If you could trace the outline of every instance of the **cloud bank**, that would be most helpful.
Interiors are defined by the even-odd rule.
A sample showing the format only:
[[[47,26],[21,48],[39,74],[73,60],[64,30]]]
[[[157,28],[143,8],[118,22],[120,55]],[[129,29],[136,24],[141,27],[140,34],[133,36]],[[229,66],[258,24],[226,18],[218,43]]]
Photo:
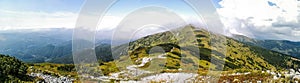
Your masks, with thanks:
[[[60,28],[64,27],[65,28],[69,28],[74,27],[77,18],[77,14],[76,13],[68,12],[56,12],[52,13],[42,12],[33,12],[23,11],[25,12],[20,11],[16,11],[0,10],[0,28],[1,26],[0,30],[4,30],[21,29],[29,29],[48,28]]]
[[[219,2],[219,3],[221,7],[217,9],[217,11],[221,17],[221,19],[228,31],[233,34],[245,35],[246,36],[255,38],[260,39],[268,39],[285,40],[300,41],[300,25],[299,20],[300,22],[299,6],[298,8],[299,1],[295,0],[223,0]]]
[[[79,13],[69,12],[65,11],[61,12],[51,12],[53,13],[45,12],[40,12],[20,11],[16,11],[4,10],[0,10],[0,30],[9,30],[28,29],[37,29],[56,28],[73,28],[76,26],[76,22],[78,19],[78,17]],[[104,16],[103,19],[99,25],[100,26],[103,28],[110,29],[111,29],[122,19],[116,16]]]

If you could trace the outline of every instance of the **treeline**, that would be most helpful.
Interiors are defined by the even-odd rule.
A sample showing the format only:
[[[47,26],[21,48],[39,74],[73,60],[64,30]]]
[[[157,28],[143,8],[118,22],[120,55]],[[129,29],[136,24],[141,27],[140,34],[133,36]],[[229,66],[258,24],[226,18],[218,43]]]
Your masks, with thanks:
[[[0,54],[0,82],[14,82],[31,81],[32,79],[32,78],[26,75],[27,71],[27,67],[28,68],[25,64],[25,63],[22,62],[14,57],[11,57],[6,55],[2,55]]]

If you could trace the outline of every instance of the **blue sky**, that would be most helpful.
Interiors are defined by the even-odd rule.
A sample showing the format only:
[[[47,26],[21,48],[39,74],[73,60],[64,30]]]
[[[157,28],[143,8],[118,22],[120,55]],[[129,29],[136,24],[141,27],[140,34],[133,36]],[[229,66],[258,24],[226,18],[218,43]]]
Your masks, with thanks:
[[[52,13],[51,12],[65,11],[74,12],[78,12],[80,8],[84,2],[84,0],[71,0],[73,1],[67,0],[0,0],[0,9],[4,10],[19,11],[25,11],[23,12],[30,11],[35,11],[39,12],[40,11]]]
[[[84,4],[85,0],[71,0],[73,1],[67,0],[0,0],[0,9],[4,10],[19,11],[36,11],[51,12],[66,11],[73,12],[77,12],[79,11],[81,6]],[[183,0],[172,0],[171,2],[168,0],[129,0],[131,1],[125,0],[121,0],[117,2],[113,8],[125,8],[124,10],[114,9],[113,9],[115,13],[124,12],[124,11],[128,11],[129,9],[142,7],[146,5],[155,5],[167,7],[172,9],[185,10],[181,12],[187,12],[186,9],[190,9]],[[216,5],[220,0],[213,0],[213,1]]]
[[[170,9],[174,11],[182,14],[186,14],[195,13],[189,5],[182,0],[131,0],[131,2],[130,2],[126,0],[121,0],[119,1],[115,4],[114,5],[109,12],[110,13],[116,14],[120,14],[125,12],[132,11],[132,10],[146,6],[152,5],[165,7]],[[213,0],[214,3],[217,4],[219,0]]]

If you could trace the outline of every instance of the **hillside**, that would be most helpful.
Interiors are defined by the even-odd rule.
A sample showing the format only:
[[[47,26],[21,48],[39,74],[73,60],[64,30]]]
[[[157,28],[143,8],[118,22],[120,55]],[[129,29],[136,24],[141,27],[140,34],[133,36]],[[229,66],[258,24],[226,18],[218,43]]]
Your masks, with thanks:
[[[25,63],[19,60],[14,57],[9,56],[0,54],[0,66],[1,64],[0,71],[0,82],[3,83],[61,83],[61,82],[65,83],[69,83],[74,82],[78,83],[77,77],[77,73],[73,64],[62,64],[42,63],[34,63],[36,64]]]
[[[166,60],[162,59],[156,62],[162,62],[167,61],[164,63],[154,64],[150,67],[155,67],[153,65],[159,65],[157,66],[163,67],[163,72],[168,72],[175,71],[175,72],[179,69],[183,71],[190,69],[191,68],[183,68],[186,67],[190,67],[193,69],[198,68],[198,71],[203,70],[226,70],[224,71],[240,69],[251,70],[282,70],[290,68],[297,68],[300,64],[298,60],[293,58],[288,55],[273,51],[269,50],[256,46],[249,45],[228,37],[217,34],[211,33],[203,29],[198,29],[192,26],[185,26],[187,27],[177,29],[171,32],[171,31],[150,35],[145,37],[129,43],[128,49],[120,52],[122,56],[129,55],[132,63],[135,64],[141,64],[144,57],[152,57],[162,55],[166,57]],[[123,63],[126,61],[124,57],[118,62]],[[225,44],[223,45],[213,45],[217,42],[224,42],[219,44]],[[162,49],[158,50],[155,50],[157,47]],[[226,49],[226,52],[222,51],[222,49]],[[197,53],[198,49],[200,53]],[[226,48],[223,47],[226,46]]]
[[[26,64],[17,59],[16,58],[4,55],[1,55],[0,53],[0,66],[1,64],[0,71],[0,81],[3,82],[20,82],[33,81],[33,78],[30,77],[26,75],[27,71],[27,68],[29,68],[25,65]]]
[[[297,58],[300,58],[300,42],[296,42],[285,40],[259,40],[255,39],[240,35],[234,35],[233,38],[244,43],[252,45],[261,47],[267,49],[279,52],[285,54],[290,55]]]

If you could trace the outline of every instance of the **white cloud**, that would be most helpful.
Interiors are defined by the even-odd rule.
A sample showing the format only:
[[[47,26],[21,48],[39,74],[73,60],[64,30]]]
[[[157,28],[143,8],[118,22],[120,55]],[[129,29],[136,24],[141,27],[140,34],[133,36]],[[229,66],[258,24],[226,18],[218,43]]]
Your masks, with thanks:
[[[78,19],[78,13],[68,12],[56,12],[52,13],[42,12],[31,12],[25,11],[27,12],[16,11],[0,10],[0,30],[8,30],[27,29],[34,29],[53,28],[74,28]],[[98,27],[98,29],[105,30],[110,30],[116,27],[116,26],[121,20],[121,18],[116,16],[103,16],[103,18]],[[83,15],[84,20],[89,20],[89,18],[94,18],[99,16],[86,15]]]
[[[104,16],[100,22],[98,26],[97,30],[112,30],[114,28],[119,24],[122,19],[120,17],[114,16]]]
[[[6,39],[6,38],[0,35],[0,41],[5,41]]]
[[[29,29],[48,28],[62,28],[60,27],[69,28],[73,28],[75,25],[77,19],[77,15],[76,13],[68,12],[56,12],[52,13],[40,12],[28,12],[14,11],[0,10],[0,30],[4,30],[19,29]]]
[[[141,9],[134,11],[128,13],[128,14],[120,16],[104,16],[97,29],[98,31],[97,33],[98,37],[111,37],[111,35],[119,37],[115,39],[128,39],[128,37],[132,37],[132,39],[134,39],[146,36],[152,34],[161,32],[176,28],[178,28],[187,24],[188,23],[198,26],[204,26],[200,23],[203,23],[201,19],[195,14],[192,14],[188,15],[178,12],[173,11],[168,9],[156,9],[156,7],[153,7],[154,9],[149,8]],[[143,24],[146,23],[144,26],[137,26]],[[114,31],[118,31],[116,32],[114,34]]]
[[[148,34],[152,34],[156,32],[160,32],[165,30],[168,29],[172,29],[177,28],[181,26],[186,25],[186,21],[182,16],[184,15],[179,15],[172,11],[166,8],[157,7],[153,7],[151,6],[149,7],[145,7],[134,11],[122,18],[121,22],[118,25],[117,23],[117,28],[115,29],[115,33],[113,34],[115,39],[130,39],[136,37],[146,36]],[[138,33],[143,33],[143,35],[139,35]],[[156,26],[151,26],[153,25],[158,25]],[[155,28],[157,29],[152,29]]]
[[[300,20],[297,6],[298,2],[297,0],[223,0],[219,3],[222,7],[218,9],[217,10],[221,17],[222,21],[230,33],[236,34],[240,34],[252,37],[260,38],[265,39],[284,39],[296,41],[300,41],[300,38],[296,36],[299,35],[300,28],[300,24],[298,21]],[[270,4],[274,4],[275,5],[270,5]]]
[[[158,25],[163,26],[166,28],[177,28],[181,26],[185,25],[185,22],[190,23],[197,25],[197,24],[202,23],[201,19],[195,14],[190,15],[186,15],[178,12],[175,12],[171,10],[165,10],[157,9],[153,10],[145,9],[146,10],[141,10],[134,15],[131,15],[131,18],[123,19],[127,17],[125,16],[127,15],[121,16],[113,16],[109,15],[103,16],[102,20],[98,22],[93,22],[95,18],[99,17],[98,14],[85,14],[85,13],[80,16],[78,13],[68,12],[51,12],[53,13],[45,12],[34,12],[26,11],[22,12],[20,11],[0,10],[0,30],[6,30],[29,29],[34,29],[38,30],[42,29],[43,30],[46,28],[68,28],[81,27],[79,28],[85,27],[89,29],[94,30],[97,28],[99,34],[108,36],[113,34],[113,32],[120,23],[121,21],[125,22],[132,23],[132,25],[124,26],[119,26],[126,29],[123,30],[128,30],[129,32],[134,28],[142,28],[140,27],[132,27],[134,26],[143,23],[145,23],[146,21],[141,20],[140,22],[139,19],[148,19],[147,22],[149,22],[157,23]],[[156,29],[152,29],[148,27],[148,28],[140,31],[139,33],[144,34],[137,37],[140,37],[145,36],[151,34],[163,31],[166,31],[163,29],[157,29],[162,27],[153,27]],[[78,21],[81,22],[85,22],[83,23],[76,23],[78,19],[81,20],[85,20],[83,21]],[[99,27],[95,27],[94,23],[98,23],[98,26]],[[155,18],[148,18],[147,16],[157,17]],[[123,34],[127,34],[129,33],[125,33]],[[173,14],[176,13],[177,15]]]

